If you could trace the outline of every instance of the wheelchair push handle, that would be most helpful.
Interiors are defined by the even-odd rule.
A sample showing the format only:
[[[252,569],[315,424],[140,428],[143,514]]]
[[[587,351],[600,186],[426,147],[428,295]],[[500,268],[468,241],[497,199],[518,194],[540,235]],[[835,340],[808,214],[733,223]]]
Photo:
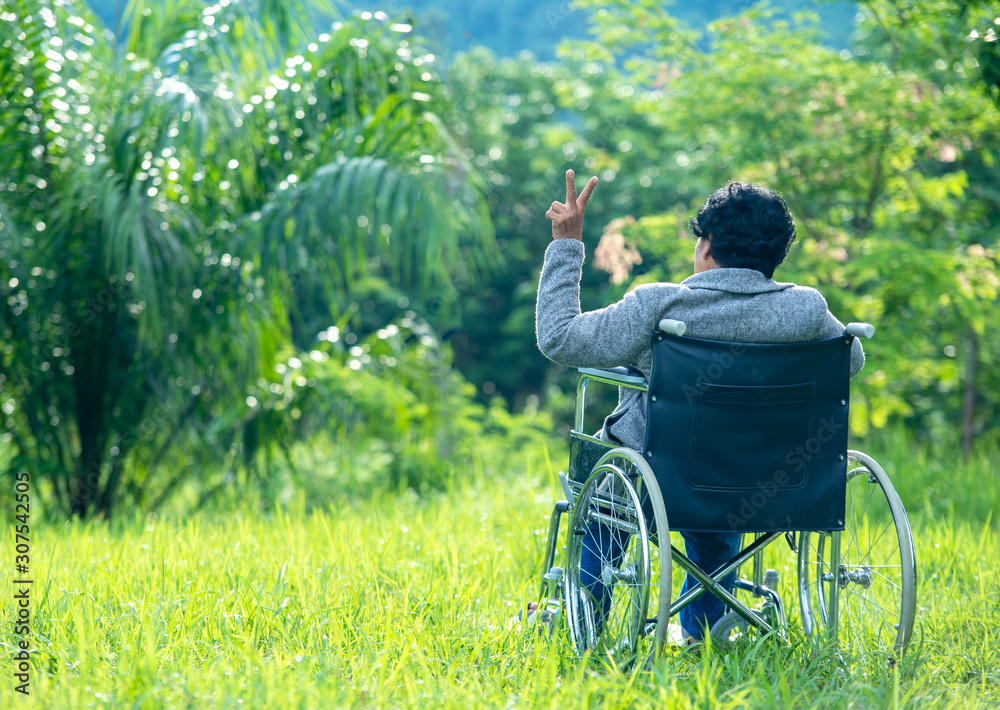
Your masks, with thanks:
[[[850,335],[856,338],[860,338],[871,339],[875,333],[875,326],[869,323],[857,322],[851,322],[845,328],[845,332]],[[676,336],[682,336],[686,333],[687,327],[685,322],[673,319],[664,318],[660,320],[658,326],[661,331],[672,334]]]
[[[658,326],[661,331],[678,336],[682,336],[686,333],[687,326],[685,322],[677,320],[664,318],[660,320]]]
[[[875,333],[875,326],[869,323],[857,322],[850,322],[845,328],[846,333],[856,338],[862,338],[869,339],[873,337]]]

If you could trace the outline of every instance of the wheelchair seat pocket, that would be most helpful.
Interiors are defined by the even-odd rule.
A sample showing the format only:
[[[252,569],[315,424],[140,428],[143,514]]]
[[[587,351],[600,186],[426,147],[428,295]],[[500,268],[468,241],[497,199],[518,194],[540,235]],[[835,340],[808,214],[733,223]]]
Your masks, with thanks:
[[[781,488],[795,488],[803,485],[809,476],[809,460],[781,442],[794,441],[807,442],[813,427],[812,406],[813,384],[809,382],[791,384],[750,386],[706,383],[698,383],[699,396],[694,398],[688,454],[683,474],[692,488],[735,491],[755,489],[761,484],[757,476],[747,476],[748,471],[786,472],[768,483]],[[775,432],[777,436],[764,438],[759,435],[761,428]]]

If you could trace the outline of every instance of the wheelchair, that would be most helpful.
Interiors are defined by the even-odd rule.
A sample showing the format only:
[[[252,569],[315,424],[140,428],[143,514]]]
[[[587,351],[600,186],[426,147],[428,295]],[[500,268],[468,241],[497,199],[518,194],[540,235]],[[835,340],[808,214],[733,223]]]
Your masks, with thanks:
[[[568,474],[558,473],[566,499],[557,502],[551,514],[538,609],[550,619],[563,618],[576,654],[589,653],[622,668],[641,665],[663,651],[668,639],[668,620],[704,593],[717,596],[728,610],[710,631],[715,644],[730,644],[748,636],[788,641],[788,623],[775,569],[763,569],[765,547],[784,540],[795,557],[796,591],[803,630],[851,657],[890,666],[900,661],[911,637],[915,616],[915,553],[907,514],[885,471],[870,455],[847,448],[851,347],[856,337],[872,338],[874,326],[852,322],[840,336],[812,342],[768,344],[723,342],[685,337],[686,324],[664,318],[654,334],[650,379],[632,368],[580,369]],[[587,387],[594,382],[642,391],[647,413],[644,449],[640,452],[583,432]],[[716,570],[702,570],[670,542],[670,531],[741,533],[740,552]],[[674,565],[697,580],[686,592],[671,599]],[[582,561],[588,540],[600,568],[601,598],[594,596],[593,557],[585,574]],[[558,566],[560,521],[567,516],[564,565]],[[735,570],[737,579],[732,593],[719,582]],[[753,560],[749,577],[739,569]]]

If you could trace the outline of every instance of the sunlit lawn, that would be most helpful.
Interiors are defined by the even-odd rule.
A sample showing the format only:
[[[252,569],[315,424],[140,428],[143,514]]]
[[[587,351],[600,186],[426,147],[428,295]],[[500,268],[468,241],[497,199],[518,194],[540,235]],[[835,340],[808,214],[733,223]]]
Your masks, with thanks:
[[[13,695],[10,663],[3,664],[3,707],[61,708],[270,707],[706,707],[964,707],[1000,705],[1000,540],[990,520],[970,521],[912,503],[918,558],[918,620],[913,649],[902,672],[865,677],[805,642],[796,630],[791,648],[758,647],[727,656],[712,650],[701,659],[671,651],[651,672],[627,676],[575,660],[562,641],[549,642],[510,626],[509,620],[534,589],[552,497],[548,471],[519,478],[490,481],[480,477],[439,495],[351,499],[305,514],[300,501],[266,517],[250,512],[172,520],[144,518],[127,521],[43,527],[33,539],[35,647],[31,698]],[[783,576],[782,592],[792,607],[792,576]],[[5,583],[3,609],[10,615],[11,586]],[[3,641],[11,643],[11,625],[3,623]],[[781,569],[791,559],[771,561]]]

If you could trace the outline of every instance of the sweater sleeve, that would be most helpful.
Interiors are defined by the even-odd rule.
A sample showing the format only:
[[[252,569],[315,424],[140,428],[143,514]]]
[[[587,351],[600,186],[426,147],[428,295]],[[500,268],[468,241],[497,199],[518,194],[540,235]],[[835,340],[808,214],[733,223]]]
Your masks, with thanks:
[[[571,367],[609,367],[634,364],[653,336],[646,301],[639,290],[631,292],[617,303],[602,309],[582,313],[580,306],[580,283],[584,253],[584,243],[574,239],[561,239],[552,241],[546,251],[539,285],[536,309],[536,332],[538,347],[544,355],[555,362]]]

